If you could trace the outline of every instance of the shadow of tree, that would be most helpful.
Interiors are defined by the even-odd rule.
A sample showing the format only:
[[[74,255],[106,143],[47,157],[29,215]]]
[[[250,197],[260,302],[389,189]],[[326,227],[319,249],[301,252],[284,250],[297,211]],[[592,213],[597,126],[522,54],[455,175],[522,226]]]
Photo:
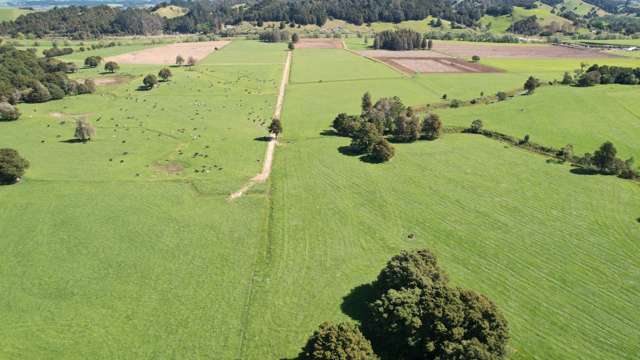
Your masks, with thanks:
[[[64,143],[74,144],[81,143],[83,144],[88,142],[88,140],[83,141],[83,140],[73,138],[73,139],[62,140],[59,142]]]
[[[341,154],[349,156],[357,156],[362,155],[362,152],[359,150],[347,145],[348,146],[342,146],[338,147],[338,150]]]
[[[258,141],[267,142],[271,141],[271,137],[269,136],[260,136],[262,137],[258,137],[254,138],[254,141]]]
[[[597,170],[585,168],[577,167],[575,168],[573,168],[569,171],[573,174],[580,175],[596,175],[600,174]]]
[[[329,129],[327,129],[320,132],[320,135],[325,136],[340,136],[335,130]]]
[[[343,301],[341,307],[342,312],[353,319],[358,321],[361,323],[366,322],[369,316],[368,305],[371,302],[375,299],[375,287],[370,283],[366,284],[360,285],[351,290],[350,293],[343,297]]]

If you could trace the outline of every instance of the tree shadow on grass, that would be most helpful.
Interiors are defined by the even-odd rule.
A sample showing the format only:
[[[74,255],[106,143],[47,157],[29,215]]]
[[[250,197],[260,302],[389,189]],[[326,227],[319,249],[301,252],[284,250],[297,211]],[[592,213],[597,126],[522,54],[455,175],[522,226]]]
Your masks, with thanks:
[[[341,307],[342,312],[353,319],[358,321],[361,323],[366,322],[369,316],[368,305],[370,303],[375,299],[375,291],[374,286],[370,283],[360,285],[352,289],[349,294],[343,297],[343,301]]]
[[[320,135],[325,136],[340,136],[335,130],[329,129],[327,129],[320,132]]]
[[[269,136],[260,136],[262,137],[258,137],[254,138],[254,141],[268,142],[271,141],[272,138]]]
[[[360,157],[360,161],[370,164],[378,164],[383,163],[372,156],[370,155],[365,155]]]
[[[348,156],[357,156],[362,155],[362,152],[360,150],[356,149],[355,150],[352,146],[346,145],[348,146],[342,146],[338,147],[338,151],[342,154]]]
[[[597,170],[585,168],[577,167],[573,168],[569,171],[573,174],[580,175],[596,175],[600,174]]]
[[[73,138],[73,139],[62,140],[58,142],[64,143],[75,144],[81,143],[79,144],[84,144],[88,142],[83,140]]]

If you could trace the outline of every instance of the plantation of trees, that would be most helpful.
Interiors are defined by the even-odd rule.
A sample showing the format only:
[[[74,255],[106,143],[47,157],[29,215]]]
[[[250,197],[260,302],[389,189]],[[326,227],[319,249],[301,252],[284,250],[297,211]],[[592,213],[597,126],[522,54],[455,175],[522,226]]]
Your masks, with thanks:
[[[407,29],[399,29],[401,30],[393,31],[387,30],[376,34],[373,45],[374,49],[401,50],[405,50],[424,49],[428,48],[429,40],[421,34],[415,31]]]

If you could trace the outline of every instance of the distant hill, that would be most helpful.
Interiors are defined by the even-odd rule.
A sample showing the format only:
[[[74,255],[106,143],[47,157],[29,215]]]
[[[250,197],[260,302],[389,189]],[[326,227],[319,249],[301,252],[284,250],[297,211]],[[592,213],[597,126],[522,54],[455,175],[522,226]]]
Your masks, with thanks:
[[[190,11],[186,8],[173,5],[168,5],[160,7],[153,11],[153,13],[164,18],[170,19],[186,15]]]
[[[21,15],[26,14],[31,12],[30,10],[26,10],[17,8],[0,8],[0,22],[5,21],[10,21],[14,20],[20,16]]]

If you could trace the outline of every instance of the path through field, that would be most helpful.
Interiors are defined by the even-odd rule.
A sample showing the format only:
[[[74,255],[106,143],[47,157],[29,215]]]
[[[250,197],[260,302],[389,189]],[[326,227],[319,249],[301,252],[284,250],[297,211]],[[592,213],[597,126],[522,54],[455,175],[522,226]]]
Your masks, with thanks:
[[[271,138],[268,144],[265,154],[262,171],[253,178],[239,190],[233,193],[229,196],[229,200],[233,200],[243,195],[252,187],[256,184],[264,182],[267,180],[270,174],[272,166],[274,152],[277,141],[275,134],[271,134]],[[281,83],[279,89],[276,105],[273,116],[274,119],[280,119],[284,98],[286,87],[289,80],[290,68],[292,57],[292,52],[289,50],[284,68]]]

